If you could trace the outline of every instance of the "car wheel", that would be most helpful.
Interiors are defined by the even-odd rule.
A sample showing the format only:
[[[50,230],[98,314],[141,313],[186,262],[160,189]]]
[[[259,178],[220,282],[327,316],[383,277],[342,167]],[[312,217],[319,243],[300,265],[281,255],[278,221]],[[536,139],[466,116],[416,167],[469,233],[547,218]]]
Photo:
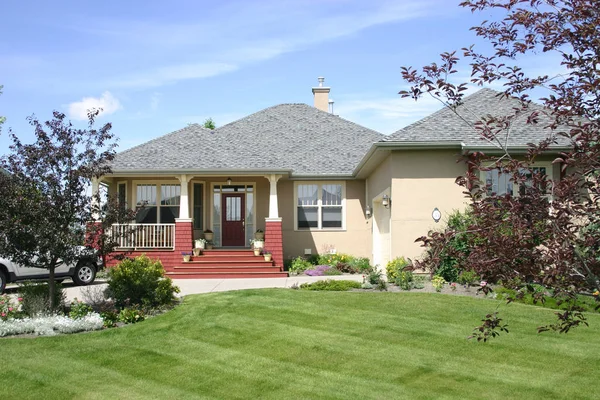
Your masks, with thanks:
[[[75,269],[75,272],[72,278],[76,285],[87,285],[91,284],[95,280],[96,272],[96,268],[94,264],[90,261],[81,261]]]
[[[1,269],[0,271],[0,294],[4,293],[5,287],[6,287],[7,279],[6,275]]]

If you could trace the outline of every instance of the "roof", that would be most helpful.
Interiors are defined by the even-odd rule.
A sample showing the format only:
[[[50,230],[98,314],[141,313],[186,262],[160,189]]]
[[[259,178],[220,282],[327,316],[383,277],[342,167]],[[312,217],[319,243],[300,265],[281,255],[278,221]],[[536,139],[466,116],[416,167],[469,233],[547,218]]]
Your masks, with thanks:
[[[111,165],[114,173],[133,171],[169,171],[184,170],[188,171],[277,170],[290,170],[294,176],[349,176],[372,144],[384,138],[382,134],[305,104],[281,104],[263,110],[213,130],[208,130],[197,124],[192,124],[187,127],[155,139],[117,154]]]
[[[388,142],[447,142],[461,143],[467,147],[498,147],[482,138],[479,133],[472,125],[480,118],[488,115],[497,117],[511,115],[514,111],[513,107],[520,107],[520,100],[513,98],[507,98],[500,92],[490,89],[484,88],[471,95],[464,98],[462,104],[457,107],[456,112],[446,107],[386,137],[381,141]],[[509,139],[507,143],[508,147],[523,147],[530,143],[538,143],[552,134],[551,130],[543,127],[550,123],[550,118],[540,116],[540,122],[536,124],[526,124],[528,113],[524,113],[513,122]],[[568,146],[569,142],[564,137],[556,136],[558,146]],[[544,109],[541,105],[530,103],[531,111]]]

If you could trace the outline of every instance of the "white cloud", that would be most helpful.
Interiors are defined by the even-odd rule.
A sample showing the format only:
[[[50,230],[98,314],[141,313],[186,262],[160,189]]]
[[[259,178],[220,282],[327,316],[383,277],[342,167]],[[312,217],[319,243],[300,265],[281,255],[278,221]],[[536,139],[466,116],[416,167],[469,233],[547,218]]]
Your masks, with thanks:
[[[84,97],[81,101],[70,103],[68,106],[68,111],[70,118],[77,120],[86,120],[88,117],[88,111],[94,109],[101,109],[100,115],[107,115],[115,112],[122,108],[122,107],[118,99],[112,95],[109,91],[105,91],[99,98],[89,97]]]
[[[156,111],[158,108],[160,101],[161,94],[157,92],[154,92],[151,97],[150,100],[150,108],[152,111]]]

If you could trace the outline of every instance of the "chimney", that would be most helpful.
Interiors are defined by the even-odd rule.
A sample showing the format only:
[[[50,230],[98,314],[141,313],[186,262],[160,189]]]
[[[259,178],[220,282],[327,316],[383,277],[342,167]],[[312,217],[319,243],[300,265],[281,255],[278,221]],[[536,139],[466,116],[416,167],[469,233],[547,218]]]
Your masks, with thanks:
[[[319,83],[319,87],[313,87],[312,90],[314,97],[314,107],[320,110],[325,112],[329,112],[329,102],[328,95],[330,91],[330,87],[324,87],[323,85],[324,81],[324,77],[319,77],[318,79]]]

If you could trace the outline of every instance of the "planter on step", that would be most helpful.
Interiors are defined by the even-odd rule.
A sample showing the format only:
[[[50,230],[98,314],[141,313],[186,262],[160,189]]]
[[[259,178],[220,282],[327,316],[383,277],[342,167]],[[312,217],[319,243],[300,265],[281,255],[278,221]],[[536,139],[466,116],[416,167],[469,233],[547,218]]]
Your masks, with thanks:
[[[264,240],[264,231],[259,229],[255,232],[254,237],[257,240]]]
[[[272,258],[272,255],[269,253],[265,253],[264,256],[264,260],[268,262],[270,262]]]
[[[214,237],[214,233],[210,230],[206,230],[205,232],[204,230],[204,238],[208,241],[212,241]]]
[[[184,263],[185,262],[189,262],[191,258],[192,253],[186,254],[182,253]]]
[[[256,256],[260,256],[261,254],[261,249],[259,248],[255,248],[254,251],[254,255]]]
[[[193,255],[196,256],[200,256],[202,252],[202,248],[197,247],[193,249]]]

